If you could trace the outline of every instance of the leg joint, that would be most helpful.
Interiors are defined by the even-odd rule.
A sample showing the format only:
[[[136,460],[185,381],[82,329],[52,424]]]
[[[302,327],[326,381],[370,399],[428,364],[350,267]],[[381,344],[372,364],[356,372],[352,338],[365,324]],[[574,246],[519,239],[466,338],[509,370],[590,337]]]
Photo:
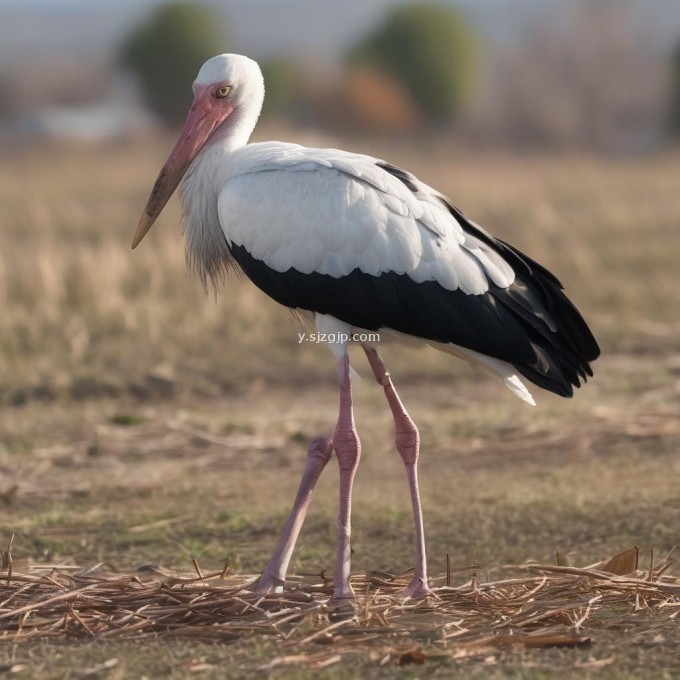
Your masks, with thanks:
[[[351,431],[336,430],[333,439],[333,447],[335,451],[339,466],[341,470],[350,470],[356,468],[360,457],[361,449],[360,441],[356,431]]]
[[[322,437],[316,437],[310,444],[308,448],[308,456],[311,458],[316,458],[324,465],[330,460],[333,450],[333,443],[331,439]]]
[[[405,464],[415,464],[418,458],[420,438],[417,430],[407,431],[398,432],[395,437],[396,447]]]
[[[396,432],[395,438],[396,446],[399,451],[410,448],[417,448],[420,443],[420,438],[417,430],[409,430],[409,431]]]

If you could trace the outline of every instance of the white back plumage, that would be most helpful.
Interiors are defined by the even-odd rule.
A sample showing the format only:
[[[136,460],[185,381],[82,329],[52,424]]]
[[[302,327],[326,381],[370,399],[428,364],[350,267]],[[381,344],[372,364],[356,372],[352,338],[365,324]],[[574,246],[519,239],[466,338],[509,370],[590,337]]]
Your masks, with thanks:
[[[375,276],[387,272],[406,274],[416,282],[435,281],[447,289],[477,296],[488,291],[491,282],[503,289],[514,282],[515,272],[502,257],[482,241],[465,232],[448,209],[441,194],[411,175],[406,175],[413,190],[381,166],[381,159],[334,149],[315,149],[277,142],[247,144],[261,109],[265,87],[257,63],[239,55],[221,55],[205,63],[195,83],[228,82],[233,85],[236,109],[194,161],[179,190],[184,209],[187,256],[190,265],[205,279],[218,280],[231,261],[228,245],[242,246],[254,257],[279,273],[293,269],[304,274],[319,273],[341,278],[356,269]],[[509,364],[451,345],[438,347],[478,362],[500,376],[512,391],[530,404],[534,401]]]
[[[419,191],[415,194],[397,178],[379,166],[380,159],[333,149],[312,149],[291,145],[265,143],[251,145],[237,153],[239,169],[225,183],[219,194],[218,213],[221,226],[228,241],[245,247],[250,254],[280,273],[292,268],[301,272],[345,276],[355,269],[375,276],[389,271],[408,275],[417,282],[436,281],[446,289],[478,294],[486,292],[490,281],[503,288],[514,281],[514,272],[500,256],[464,231],[442,201],[438,193],[413,177]]]

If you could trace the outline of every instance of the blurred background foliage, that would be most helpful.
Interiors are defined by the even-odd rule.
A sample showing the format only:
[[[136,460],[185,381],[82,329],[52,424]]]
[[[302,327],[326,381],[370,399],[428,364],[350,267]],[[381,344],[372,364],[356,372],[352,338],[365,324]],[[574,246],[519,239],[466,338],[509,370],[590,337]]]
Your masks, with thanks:
[[[122,65],[127,68],[139,79],[146,103],[155,114],[170,125],[178,125],[184,121],[192,99],[191,89],[186,86],[192,82],[202,63],[212,56],[227,51],[227,43],[219,27],[219,20],[210,8],[186,2],[174,2],[156,8],[148,19],[132,30],[120,49],[120,60]]]
[[[412,127],[424,121],[451,123],[460,112],[474,81],[476,61],[475,46],[471,31],[456,10],[435,4],[414,3],[397,7],[387,13],[382,23],[370,34],[351,47],[346,58],[346,72],[335,88],[344,90],[349,106],[349,125],[385,126],[389,130]],[[192,81],[200,65],[209,57],[228,50],[228,41],[220,27],[219,14],[209,7],[188,2],[174,2],[157,7],[146,21],[132,31],[120,48],[120,63],[132,72],[141,85],[145,100],[151,109],[168,125],[177,125],[183,120],[190,101],[187,84]],[[331,125],[339,124],[312,95],[305,96],[304,66],[284,56],[267,59],[262,64],[267,93],[263,113],[289,115],[304,113],[306,104],[322,119],[329,120]],[[335,102],[334,92],[325,91],[324,96]]]
[[[680,127],[680,6],[669,0],[652,0],[643,6],[634,0],[511,0],[417,2],[394,0],[347,5],[335,0],[256,0],[203,1],[123,0],[114,7],[103,0],[73,0],[62,7],[51,0],[9,0],[0,27],[0,146],[49,137],[125,137],[181,124],[191,97],[190,85],[201,63],[211,55],[228,51],[246,53],[261,63],[267,84],[264,118],[332,134],[365,133],[404,137],[432,132],[490,146],[574,148],[629,154],[645,153],[662,147]]]
[[[470,30],[456,10],[435,4],[414,3],[395,8],[385,18],[381,25],[352,49],[350,56],[350,63],[368,65],[377,71],[389,74],[403,86],[422,113],[429,119],[439,122],[453,120],[460,111],[475,77],[475,43]]]

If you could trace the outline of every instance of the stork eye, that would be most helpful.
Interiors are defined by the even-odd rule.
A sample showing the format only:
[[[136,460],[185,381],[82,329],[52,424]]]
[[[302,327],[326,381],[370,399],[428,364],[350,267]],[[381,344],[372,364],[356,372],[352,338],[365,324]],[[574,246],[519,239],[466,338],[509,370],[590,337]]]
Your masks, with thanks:
[[[224,98],[228,96],[231,90],[231,86],[222,86],[216,90],[215,95],[218,98]]]

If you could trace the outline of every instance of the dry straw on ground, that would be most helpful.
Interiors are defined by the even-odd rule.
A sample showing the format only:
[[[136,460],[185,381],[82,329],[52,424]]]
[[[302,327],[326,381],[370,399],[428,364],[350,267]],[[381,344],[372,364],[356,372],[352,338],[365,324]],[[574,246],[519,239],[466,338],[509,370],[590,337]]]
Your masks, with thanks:
[[[680,623],[680,579],[670,574],[670,555],[654,565],[652,553],[648,569],[639,569],[637,547],[608,560],[583,568],[533,563],[506,567],[508,578],[482,583],[473,565],[434,579],[433,597],[422,601],[404,600],[398,595],[408,582],[409,574],[367,573],[352,578],[357,595],[357,609],[352,615],[329,606],[332,585],[323,573],[293,577],[282,595],[259,596],[247,591],[255,576],[230,575],[227,565],[222,572],[203,574],[194,560],[195,576],[152,567],[134,574],[111,573],[103,564],[87,569],[65,565],[32,565],[18,571],[11,563],[11,545],[3,555],[4,573],[0,590],[0,641],[18,643],[37,640],[126,639],[178,637],[222,643],[235,642],[253,636],[272,636],[279,641],[281,654],[266,665],[301,664],[316,669],[339,662],[346,654],[367,653],[376,663],[422,663],[427,659],[489,657],[510,649],[587,646],[597,642],[598,634],[624,629],[631,640]],[[424,648],[412,645],[414,638],[428,641]],[[457,586],[446,585],[463,576],[467,582]]]

